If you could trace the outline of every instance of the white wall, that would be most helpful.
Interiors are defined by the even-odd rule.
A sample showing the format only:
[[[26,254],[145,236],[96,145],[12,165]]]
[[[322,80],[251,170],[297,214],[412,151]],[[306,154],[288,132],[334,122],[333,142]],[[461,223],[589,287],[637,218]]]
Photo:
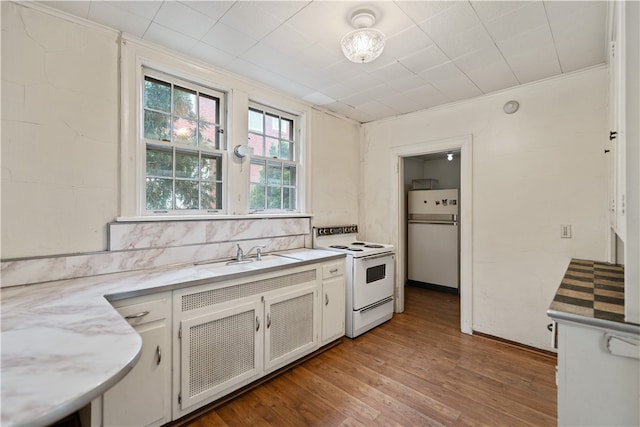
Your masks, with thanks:
[[[116,33],[90,28],[69,22],[7,2],[2,2],[2,239],[3,257],[19,257],[59,253],[104,250],[106,239],[106,223],[118,216],[118,102]]]
[[[445,158],[440,159],[428,160],[424,162],[424,177],[429,178],[433,177],[439,181],[434,185],[433,189],[451,189],[460,188],[460,155],[456,154],[453,160],[449,161]]]
[[[311,208],[314,214],[312,221],[314,226],[357,224],[359,204],[359,124],[337,118],[330,114],[314,110],[312,114],[313,127],[312,131],[314,143],[312,147],[311,157],[312,189]]]
[[[415,179],[420,179],[424,178],[424,161],[420,159],[411,157],[404,158],[403,173],[404,171],[404,184],[405,192],[410,190],[412,187],[412,181]]]
[[[107,224],[120,216],[135,216],[136,195],[131,182],[136,177],[135,129],[127,124],[135,120],[135,112],[121,115],[119,100],[118,33],[47,9],[32,3],[19,4],[2,1],[2,258],[7,259],[105,250],[107,246]],[[246,106],[249,98],[303,114],[307,128],[304,138],[305,165],[312,170],[306,186],[308,207],[313,205],[316,223],[357,222],[359,175],[358,168],[359,124],[311,110],[309,105],[265,86],[143,42],[130,38],[122,52],[125,70],[121,85],[128,88],[134,80],[128,70],[142,57],[161,65],[178,67],[189,75],[206,78],[230,93],[229,150],[246,139]],[[248,166],[229,154],[227,178],[229,182],[228,214],[246,214],[247,206]],[[121,118],[125,137],[120,145],[119,129]],[[134,108],[126,92],[123,97],[124,105]],[[313,193],[309,188],[310,181],[318,191]]]
[[[571,257],[604,260],[606,255],[607,180],[603,144],[607,135],[607,69],[601,67],[590,70],[415,114],[363,125],[362,151],[367,153],[361,167],[363,190],[360,223],[366,239],[392,243],[392,229],[398,225],[390,222],[391,212],[397,210],[389,181],[392,176],[389,148],[467,135],[473,137],[473,297],[473,330],[542,348],[550,348],[546,312]],[[519,100],[521,107],[517,114],[507,115],[502,111],[503,103],[511,99]],[[573,224],[573,239],[560,239],[560,224]]]

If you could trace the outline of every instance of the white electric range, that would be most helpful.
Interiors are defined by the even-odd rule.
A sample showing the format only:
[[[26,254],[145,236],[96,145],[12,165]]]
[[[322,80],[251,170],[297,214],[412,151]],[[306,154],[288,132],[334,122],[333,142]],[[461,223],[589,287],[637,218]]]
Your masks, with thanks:
[[[348,226],[313,227],[313,247],[347,254],[345,275],[346,289],[346,336],[354,338],[392,318],[393,312],[393,301],[395,277],[395,265],[394,246],[386,244],[361,241],[357,239],[357,225],[346,225]]]

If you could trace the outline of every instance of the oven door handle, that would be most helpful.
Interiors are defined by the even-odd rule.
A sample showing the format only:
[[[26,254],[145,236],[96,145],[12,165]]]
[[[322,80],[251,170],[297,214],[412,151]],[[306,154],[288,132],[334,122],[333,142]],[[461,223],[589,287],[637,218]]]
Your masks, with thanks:
[[[366,261],[378,259],[386,257],[391,257],[392,259],[394,258],[394,254],[391,252],[389,252],[387,253],[375,255],[367,256],[360,258],[361,259],[364,261]]]

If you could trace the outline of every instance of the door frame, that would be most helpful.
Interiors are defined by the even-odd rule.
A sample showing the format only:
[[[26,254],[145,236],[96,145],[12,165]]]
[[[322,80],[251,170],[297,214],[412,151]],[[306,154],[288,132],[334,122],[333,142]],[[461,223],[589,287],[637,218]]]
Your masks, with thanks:
[[[407,239],[405,226],[407,215],[404,187],[404,158],[459,149],[461,154],[460,179],[460,311],[460,328],[463,333],[473,334],[473,313],[472,309],[473,299],[473,246],[472,242],[473,230],[472,214],[473,210],[472,171],[473,138],[471,134],[449,138],[440,139],[399,146],[391,148],[390,164],[391,170],[391,204],[390,208],[391,242],[396,247],[396,266],[395,311],[399,313],[404,311],[404,288],[406,280],[406,247]]]

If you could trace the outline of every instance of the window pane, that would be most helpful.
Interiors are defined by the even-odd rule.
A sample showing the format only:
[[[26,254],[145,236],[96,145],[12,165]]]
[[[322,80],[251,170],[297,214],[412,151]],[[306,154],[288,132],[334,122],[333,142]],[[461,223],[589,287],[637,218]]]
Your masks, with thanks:
[[[254,148],[254,155],[260,156],[264,156],[263,143],[263,136],[254,134],[253,133],[249,133],[249,138],[248,145],[253,148]]]
[[[221,208],[221,202],[217,195],[221,193],[221,183],[201,183],[201,194],[202,202],[201,209],[213,209],[213,210]]]
[[[283,209],[289,209],[293,210],[297,207],[295,205],[296,199],[296,192],[295,188],[285,188],[287,187],[283,188]]]
[[[146,178],[146,208],[149,210],[163,210],[172,209],[173,201],[172,179]]]
[[[282,165],[277,163],[269,163],[267,171],[268,180],[267,182],[269,186],[275,185],[276,186],[282,186]]]
[[[140,138],[145,148],[145,182],[140,184],[145,185],[145,202],[146,210],[163,211],[189,210],[218,211],[223,208],[223,154],[220,150],[226,137],[221,131],[221,123],[225,123],[225,95],[214,90],[158,72],[161,80],[144,74],[142,106],[140,104],[142,134]],[[262,179],[266,179],[266,165],[262,175]],[[142,69],[145,74],[152,71]]]
[[[281,209],[281,187],[268,187],[267,195],[268,209]]]
[[[146,155],[146,176],[151,176],[172,177],[173,165],[173,158],[171,150],[164,150],[147,148]]]
[[[254,163],[252,160],[250,167],[250,182],[253,183],[261,183],[261,184],[265,183],[265,166],[264,162],[260,163],[258,162]]]
[[[199,117],[201,121],[213,123],[218,123],[218,104],[219,100],[216,98],[202,94],[199,94]]]
[[[288,141],[280,141],[280,158],[284,160],[293,160],[292,158],[292,154],[291,143]]]
[[[253,184],[253,182],[250,186],[250,209],[265,209],[265,186],[261,184]]]
[[[290,186],[295,186],[296,184],[296,167],[294,166],[289,165],[285,165],[283,171],[283,185]]]
[[[198,187],[198,181],[190,181],[178,180],[175,182],[176,200],[176,209],[198,209],[198,202],[199,198]]]
[[[255,209],[292,210],[296,209],[297,185],[296,153],[297,148],[295,140],[295,118],[284,118],[277,112],[268,112],[254,106],[249,109],[249,145],[254,148],[254,156],[251,160],[250,183],[250,208]],[[286,160],[288,164],[283,163],[280,159]]]
[[[280,138],[285,139],[291,140],[293,139],[292,134],[293,136],[293,121],[289,119],[286,119],[282,118],[281,121],[281,133]]]
[[[170,141],[170,130],[171,128],[170,115],[146,110],[144,112],[144,138],[165,141]]]
[[[144,108],[159,110],[170,114],[171,98],[171,84],[157,80],[147,76],[145,76],[144,89]]]
[[[196,110],[196,92],[185,88],[175,87],[174,90],[174,115],[183,117],[191,119],[197,119]]]
[[[263,155],[267,157],[278,158],[279,158],[279,140],[274,138],[266,137],[265,140],[265,145],[266,145],[265,149],[266,153]]]
[[[175,121],[174,126],[174,142],[189,145],[195,146],[197,142],[196,135],[197,122],[192,120],[182,119],[180,118]]]
[[[201,179],[205,181],[212,181],[221,180],[221,157],[216,157],[202,156],[201,175]]]
[[[197,179],[198,175],[198,155],[193,153],[186,153],[176,151],[176,167],[175,176],[179,178],[184,178]]]
[[[279,128],[279,124],[280,120],[278,116],[276,116],[269,114],[265,114],[265,134],[269,136],[279,137],[280,135]]]
[[[249,110],[249,122],[248,126],[250,131],[254,131],[258,133],[263,133],[263,114],[260,112],[252,110]]]
[[[203,147],[212,148],[219,148],[217,141],[218,129],[214,124],[205,122],[200,122],[199,133],[199,146]]]

